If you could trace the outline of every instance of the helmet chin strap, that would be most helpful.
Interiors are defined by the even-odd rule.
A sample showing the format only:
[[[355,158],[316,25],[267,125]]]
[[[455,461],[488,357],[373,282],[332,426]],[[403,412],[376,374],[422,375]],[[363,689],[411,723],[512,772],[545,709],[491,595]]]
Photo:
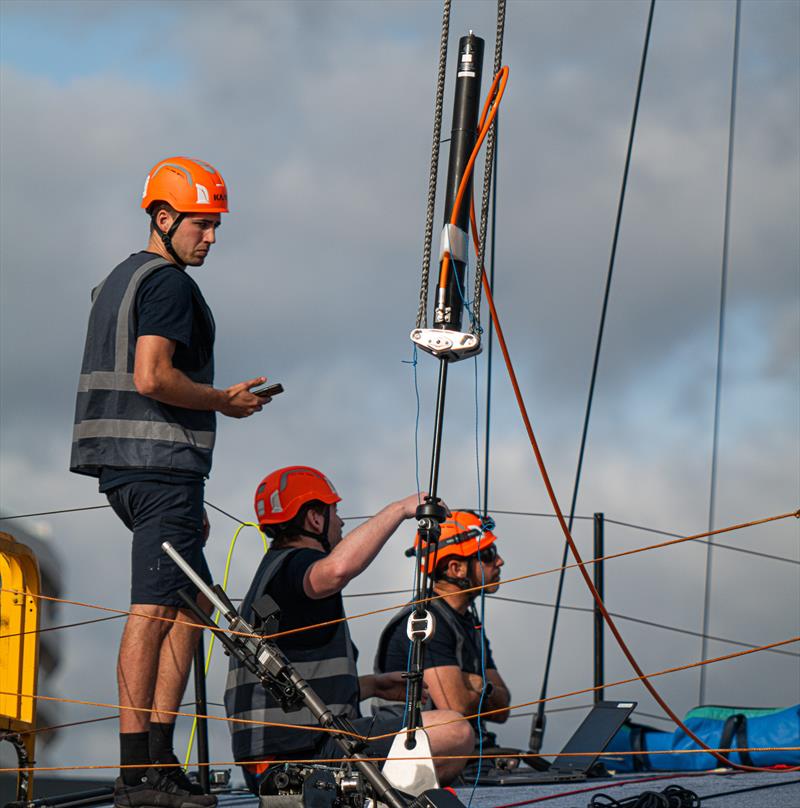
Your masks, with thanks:
[[[181,266],[185,266],[185,262],[179,257],[172,244],[172,239],[178,227],[187,214],[179,211],[167,233],[163,232],[158,226],[154,217],[152,221],[155,229],[158,233],[166,250],[173,259]]]
[[[452,584],[463,590],[473,589],[477,586],[468,573],[464,578],[456,578],[447,574],[439,576],[438,580],[442,580]],[[471,604],[476,599],[479,594],[478,590],[467,593]],[[467,568],[469,571],[469,563],[472,559],[472,557],[464,560],[467,562]]]

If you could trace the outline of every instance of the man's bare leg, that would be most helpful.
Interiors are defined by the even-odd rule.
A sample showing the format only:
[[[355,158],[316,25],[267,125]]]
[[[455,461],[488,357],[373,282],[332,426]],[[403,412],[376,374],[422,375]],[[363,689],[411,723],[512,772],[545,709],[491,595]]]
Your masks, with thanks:
[[[149,711],[153,705],[162,647],[164,640],[173,624],[164,620],[148,619],[154,617],[174,619],[177,613],[177,608],[148,604],[133,604],[122,636],[117,665],[117,675],[121,710],[120,719],[120,732],[125,733],[143,732],[148,730],[151,721]]]
[[[174,712],[178,711],[184,694],[196,647],[202,629],[191,627],[197,624],[197,619],[189,610],[179,609],[177,615],[178,622],[171,624],[160,651],[151,715],[151,733],[159,730],[154,738],[151,734],[150,749],[153,762],[166,762],[172,758],[172,733],[176,719]],[[198,594],[198,604],[208,614],[211,610],[211,604],[202,594]]]
[[[124,784],[131,786],[140,782],[151,762],[149,747],[150,711],[152,707],[162,644],[171,624],[162,620],[148,619],[155,617],[173,618],[178,610],[172,607],[144,604],[133,604],[122,635],[117,665],[120,712],[120,743],[121,777]]]
[[[451,783],[460,774],[467,762],[466,756],[474,751],[475,736],[471,726],[460,713],[450,710],[432,710],[422,712],[423,723],[430,741],[431,753],[433,757],[450,755],[461,756],[454,759],[446,759],[434,760],[434,765],[440,782],[443,786]]]

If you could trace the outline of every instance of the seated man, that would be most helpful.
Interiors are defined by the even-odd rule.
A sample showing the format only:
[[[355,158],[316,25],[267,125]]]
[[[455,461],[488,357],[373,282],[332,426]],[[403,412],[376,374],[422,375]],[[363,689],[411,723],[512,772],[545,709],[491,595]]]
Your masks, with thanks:
[[[244,620],[253,620],[252,603],[264,594],[270,595],[281,609],[279,632],[294,631],[277,638],[275,642],[333,712],[350,720],[358,733],[375,736],[400,730],[401,720],[395,715],[377,719],[361,717],[359,701],[374,696],[396,700],[405,699],[404,665],[393,672],[357,677],[357,651],[349,635],[341,593],[347,583],[364,571],[403,521],[414,516],[420,498],[415,494],[388,506],[344,537],[336,505],[341,499],[327,477],[311,467],[293,466],[273,471],[256,489],[255,506],[258,522],[271,539],[270,549],[261,562],[240,609]],[[246,722],[230,721],[234,758],[243,768],[248,787],[256,793],[271,760],[342,758],[342,754],[329,733],[322,730],[307,708],[286,714],[255,677],[232,658],[224,697],[227,715]],[[427,712],[426,724],[444,724],[429,730],[432,755],[465,755],[473,750],[474,736],[471,727],[451,710]],[[450,783],[463,769],[464,759],[434,761],[441,784]],[[370,742],[362,754],[385,758],[394,738],[390,737]],[[301,725],[304,729],[245,722]]]
[[[484,585],[487,593],[497,592],[503,560],[497,551],[493,520],[484,521],[471,511],[456,511],[442,524],[438,552],[423,550],[423,562],[434,579],[434,593],[443,597],[430,601],[430,607],[435,619],[435,631],[424,647],[424,680],[433,708],[454,710],[465,716],[506,708],[510,702],[510,693],[496,667],[485,631],[482,631],[475,603],[480,591],[465,591]],[[412,607],[407,607],[392,618],[381,635],[375,661],[375,673],[407,669],[410,640],[406,633],[406,621]],[[377,713],[396,712],[403,706],[376,699]],[[508,712],[502,711],[486,716],[485,720],[501,723],[507,720]],[[421,540],[417,534],[415,548]],[[481,671],[485,671],[486,687]]]

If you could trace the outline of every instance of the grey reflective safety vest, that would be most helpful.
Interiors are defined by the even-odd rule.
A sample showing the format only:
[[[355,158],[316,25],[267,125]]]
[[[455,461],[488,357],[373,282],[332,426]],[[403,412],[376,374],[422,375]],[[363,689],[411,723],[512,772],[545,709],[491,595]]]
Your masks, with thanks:
[[[92,303],[77,396],[70,467],[70,471],[97,477],[103,467],[190,471],[205,476],[210,470],[217,418],[213,411],[197,411],[164,404],[138,393],[133,383],[137,317],[136,304],[137,292],[144,280],[157,271],[180,272],[175,265],[151,253],[141,252],[132,255],[116,267],[92,293]],[[204,320],[208,343],[202,346],[203,366],[194,369],[178,368],[199,384],[213,385],[213,317],[197,285],[187,274],[197,312]]]
[[[441,622],[449,626],[456,639],[454,655],[461,670],[468,673],[482,674],[480,648],[465,634],[464,627],[457,614],[445,601],[438,599],[430,601],[428,607],[433,614],[436,622],[434,633]],[[385,669],[385,661],[390,639],[398,628],[406,636],[406,622],[414,607],[408,606],[396,613],[385,627],[380,636],[374,662],[374,674],[390,672]],[[371,702],[373,713],[383,708],[395,713],[402,714],[404,704],[374,697]],[[433,705],[429,699],[422,709],[435,709],[436,705]]]
[[[312,687],[335,715],[358,718],[360,696],[355,649],[351,640],[347,622],[337,623],[333,638],[322,647],[282,649],[299,673]],[[320,726],[311,712],[305,707],[287,714],[251,673],[232,657],[230,663],[224,699],[227,717],[249,721],[310,726]],[[229,721],[234,758],[238,761],[313,749],[326,741],[329,734],[307,730],[296,730],[281,726],[270,726]],[[269,584],[279,573],[296,548],[284,548],[270,551],[264,556],[241,606],[241,614],[249,623],[253,618],[252,603],[267,591]]]

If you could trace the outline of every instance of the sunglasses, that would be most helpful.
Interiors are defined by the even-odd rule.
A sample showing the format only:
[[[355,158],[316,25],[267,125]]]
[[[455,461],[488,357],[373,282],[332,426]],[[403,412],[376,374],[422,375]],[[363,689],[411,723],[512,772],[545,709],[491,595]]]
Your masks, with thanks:
[[[495,544],[492,544],[487,547],[479,551],[475,556],[481,563],[488,564],[495,562],[498,556],[498,552]]]

